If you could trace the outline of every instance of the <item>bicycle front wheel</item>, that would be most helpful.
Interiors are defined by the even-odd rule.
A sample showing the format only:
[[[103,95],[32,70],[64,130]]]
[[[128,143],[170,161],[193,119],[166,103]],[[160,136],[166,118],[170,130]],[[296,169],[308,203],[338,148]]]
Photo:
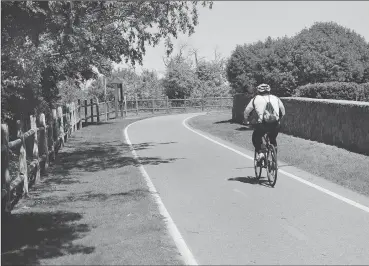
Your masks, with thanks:
[[[254,163],[255,177],[258,179],[260,179],[262,170],[262,165],[261,160],[259,163],[257,160],[257,153],[255,150],[254,157]]]
[[[272,145],[270,145],[268,149],[267,158],[267,175],[270,186],[273,187],[275,186],[277,179],[278,167],[277,158],[277,154],[274,146]]]

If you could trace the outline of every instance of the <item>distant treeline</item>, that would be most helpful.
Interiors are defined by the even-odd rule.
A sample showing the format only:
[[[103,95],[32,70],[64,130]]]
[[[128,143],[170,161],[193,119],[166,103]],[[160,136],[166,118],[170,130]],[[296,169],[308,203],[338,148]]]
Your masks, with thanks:
[[[357,85],[369,82],[369,44],[363,37],[351,30],[332,22],[320,22],[314,24],[311,28],[303,30],[295,36],[273,39],[269,36],[264,42],[260,41],[252,44],[238,45],[227,62],[226,71],[233,93],[242,92],[252,92],[256,85],[262,83],[270,84],[274,93],[280,96],[290,96],[297,95],[305,97],[343,99],[368,101],[368,85]],[[326,83],[331,82],[326,85],[311,85],[318,83]]]

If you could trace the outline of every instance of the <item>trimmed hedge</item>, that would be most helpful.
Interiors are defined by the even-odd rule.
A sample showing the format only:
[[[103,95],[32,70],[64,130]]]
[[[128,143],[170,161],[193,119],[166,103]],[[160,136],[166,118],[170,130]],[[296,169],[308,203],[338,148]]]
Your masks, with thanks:
[[[334,145],[351,151],[369,155],[369,103],[365,102],[338,100],[332,100],[304,98],[289,97],[282,99],[286,109],[286,115],[282,121],[281,130],[284,133],[307,139],[325,143],[330,145]]]
[[[303,86],[299,86],[295,91],[294,96],[300,97],[304,97],[322,99],[350,100],[357,101],[369,101],[369,83],[364,83],[360,84],[352,82],[327,82],[325,83],[320,83],[308,84]]]
[[[234,95],[233,99],[232,116],[232,121],[236,123],[240,123],[241,124],[244,120],[244,112],[247,105],[254,96],[254,94],[246,93],[239,93]],[[248,120],[251,123],[256,123],[258,119],[258,117],[255,111],[252,111]]]
[[[248,103],[252,97],[253,96],[247,93],[238,93],[233,96],[232,118],[232,121],[238,123],[242,123],[244,119],[244,111]]]

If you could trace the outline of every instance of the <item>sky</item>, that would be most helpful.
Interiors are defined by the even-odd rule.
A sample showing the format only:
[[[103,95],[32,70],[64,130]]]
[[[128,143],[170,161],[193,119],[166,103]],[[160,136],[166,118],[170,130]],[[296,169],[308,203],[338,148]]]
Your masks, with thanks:
[[[190,36],[181,34],[178,38],[173,40],[175,53],[180,44],[186,43],[190,47],[198,49],[198,56],[210,60],[214,58],[214,49],[224,57],[229,57],[237,45],[256,42],[260,40],[263,41],[269,36],[273,38],[286,36],[290,37],[295,35],[305,28],[308,28],[316,22],[325,22],[332,21],[352,30],[361,35],[369,42],[369,1],[215,1],[211,10],[198,5],[199,17],[199,24],[195,29],[195,33]],[[163,41],[157,47],[147,47],[143,62],[143,66],[136,66],[137,72],[141,72],[143,68],[148,69],[155,69],[161,77],[165,71],[165,66],[162,59],[165,55],[165,48]]]

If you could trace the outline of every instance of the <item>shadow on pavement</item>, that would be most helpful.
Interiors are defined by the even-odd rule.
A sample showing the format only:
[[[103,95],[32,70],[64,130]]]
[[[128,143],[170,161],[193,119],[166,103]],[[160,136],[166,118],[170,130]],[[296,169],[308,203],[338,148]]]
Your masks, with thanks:
[[[147,142],[143,142],[145,143],[136,144],[132,144],[133,149],[136,150],[142,150],[147,149],[154,146],[158,145],[158,144],[162,145],[173,144],[178,142],[167,142],[159,143]]]
[[[262,178],[258,179],[253,176],[249,176],[245,177],[239,177],[229,178],[228,181],[238,181],[244,183],[255,185],[261,185],[267,187],[272,188],[269,184],[268,180],[266,180]]]
[[[109,170],[139,165],[139,161],[132,157],[130,146],[124,143],[121,138],[121,124],[112,123],[112,127],[100,127],[100,125],[90,125],[87,130],[81,131],[69,138],[65,145],[59,152],[55,161],[51,163],[47,174],[41,177],[42,182],[37,184],[36,189],[32,189],[28,198],[24,199],[19,208],[14,210],[11,216],[2,219],[1,245],[1,261],[3,265],[38,265],[55,258],[75,254],[79,256],[96,252],[95,247],[90,243],[82,244],[84,237],[93,233],[92,227],[96,224],[90,223],[91,217],[83,217],[83,210],[81,213],[65,210],[72,207],[76,210],[88,207],[95,208],[103,208],[110,204],[128,204],[134,201],[139,202],[151,192],[145,189],[135,189],[137,184],[132,184],[133,189],[109,191],[99,188],[94,191],[93,185],[96,177],[102,175],[105,170]],[[155,165],[172,162],[182,158],[163,158],[159,156],[139,158],[141,165]],[[171,142],[157,143],[141,143],[136,145],[136,149],[148,149],[156,145],[174,144]],[[82,172],[86,178],[81,178]],[[95,177],[90,180],[90,175]],[[95,183],[101,185],[100,181]]]
[[[250,127],[242,126],[244,127],[240,127],[234,130],[241,131],[251,131],[254,129]]]
[[[254,169],[254,166],[250,166],[246,167],[240,167],[234,169]]]
[[[78,144],[71,152],[62,151],[57,159],[56,165],[53,171],[55,178],[46,178],[45,183],[71,184],[80,182],[78,179],[69,177],[71,169],[86,172],[93,172],[110,169],[121,168],[127,166],[137,166],[141,163],[143,165],[155,165],[172,162],[181,158],[144,157],[139,157],[140,162],[133,158],[130,153],[130,149],[129,145],[118,141],[114,141],[110,142],[99,143],[93,142],[86,142]],[[141,150],[149,148],[156,145],[165,145],[174,143],[172,142],[166,142],[164,143],[146,143],[136,144],[133,146],[135,150]]]
[[[294,167],[296,165],[290,164],[280,164],[279,163],[278,168],[288,167],[290,166]]]
[[[228,119],[230,120],[226,120],[214,122],[214,124],[231,123],[230,124],[236,123],[231,120],[233,119]]]
[[[50,196],[46,197],[41,195],[43,197],[37,197],[39,198],[34,197],[33,201],[26,205],[29,207],[39,207],[43,205],[49,207],[56,206],[60,206],[65,203],[76,202],[87,202],[89,203],[96,202],[104,204],[104,202],[111,200],[118,200],[122,204],[132,201],[138,201],[146,196],[151,193],[148,189],[133,189],[135,190],[130,190],[126,192],[114,193],[109,194],[101,193],[94,193],[91,191],[80,193],[76,193],[66,196],[59,197],[57,196]]]
[[[75,240],[81,238],[90,230],[89,226],[85,224],[79,224],[76,222],[82,218],[80,214],[72,212],[42,212],[20,213],[13,214],[4,221],[2,221],[1,250],[1,261],[2,265],[19,265],[40,264],[40,259],[44,259],[58,257],[67,254],[74,254],[78,253],[87,254],[94,252],[95,248],[90,246],[85,246],[72,243]]]

